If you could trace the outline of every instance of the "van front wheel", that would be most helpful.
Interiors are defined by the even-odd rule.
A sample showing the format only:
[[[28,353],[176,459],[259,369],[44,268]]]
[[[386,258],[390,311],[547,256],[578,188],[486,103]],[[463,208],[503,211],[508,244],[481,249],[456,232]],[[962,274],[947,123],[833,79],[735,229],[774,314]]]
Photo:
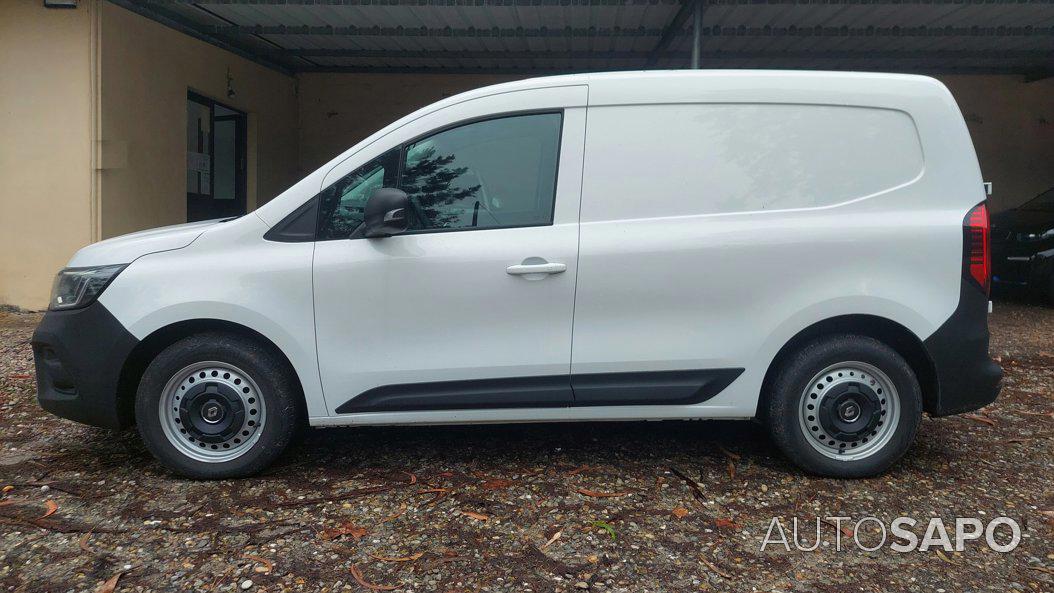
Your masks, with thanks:
[[[205,333],[183,339],[163,350],[147,367],[137,393],[135,409],[138,430],[149,450],[169,469],[184,476],[201,479],[218,479],[248,476],[258,472],[273,462],[289,444],[299,425],[298,391],[283,361],[269,349],[251,340],[233,334]]]
[[[921,417],[921,390],[916,376],[906,361],[889,346],[870,337],[854,335],[825,336],[808,343],[783,361],[778,369],[767,394],[767,417],[773,440],[789,458],[807,471],[830,477],[865,477],[880,474],[903,456],[913,442]]]

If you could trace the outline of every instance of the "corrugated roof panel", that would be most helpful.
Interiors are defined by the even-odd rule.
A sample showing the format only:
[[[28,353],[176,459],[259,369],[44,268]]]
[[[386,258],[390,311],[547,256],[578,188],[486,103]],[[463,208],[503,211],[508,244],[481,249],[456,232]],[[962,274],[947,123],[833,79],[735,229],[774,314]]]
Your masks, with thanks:
[[[246,49],[291,64],[302,64],[300,57],[271,55],[275,45],[288,49],[348,51],[363,50],[394,53],[368,58],[333,55],[304,57],[320,67],[454,68],[570,70],[640,68],[681,5],[676,0],[634,1],[585,4],[487,5],[413,5],[394,0],[389,4],[271,4],[245,3],[209,4],[203,8],[186,3],[167,4],[162,8],[211,34],[232,37]],[[930,3],[843,4],[829,3],[743,3],[708,5],[704,17],[703,58],[721,66],[814,67],[895,70],[899,67],[960,67],[1034,70],[1041,67],[1054,70],[1054,35],[969,35],[970,27],[1054,27],[1054,10],[1049,3]],[[681,67],[687,62],[691,47],[691,32],[686,28],[679,33],[656,65]],[[359,28],[357,35],[298,31],[280,35],[272,29],[281,27]],[[273,28],[267,32],[223,30],[227,23]],[[560,56],[563,52],[596,53],[596,58]],[[946,27],[959,29],[955,35],[936,34]],[[915,51],[911,58],[889,57]],[[436,56],[420,57],[422,52],[436,52]],[[889,34],[898,27],[901,35]],[[965,52],[959,57],[947,52]]]

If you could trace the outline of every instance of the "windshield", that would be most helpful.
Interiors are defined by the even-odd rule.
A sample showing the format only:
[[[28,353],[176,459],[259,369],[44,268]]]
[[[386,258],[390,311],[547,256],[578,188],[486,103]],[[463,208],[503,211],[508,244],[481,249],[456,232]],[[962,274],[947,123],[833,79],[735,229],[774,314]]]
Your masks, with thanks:
[[[1054,188],[1051,188],[1040,194],[1034,198],[1017,208],[1021,210],[1042,211],[1054,211]]]

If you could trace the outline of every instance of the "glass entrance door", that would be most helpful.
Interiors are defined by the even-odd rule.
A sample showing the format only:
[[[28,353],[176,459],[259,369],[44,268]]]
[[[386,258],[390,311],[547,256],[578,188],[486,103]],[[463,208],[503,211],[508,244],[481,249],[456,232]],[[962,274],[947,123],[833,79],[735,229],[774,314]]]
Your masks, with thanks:
[[[246,213],[246,117],[244,113],[192,92],[188,92],[187,105],[187,222],[238,216]]]

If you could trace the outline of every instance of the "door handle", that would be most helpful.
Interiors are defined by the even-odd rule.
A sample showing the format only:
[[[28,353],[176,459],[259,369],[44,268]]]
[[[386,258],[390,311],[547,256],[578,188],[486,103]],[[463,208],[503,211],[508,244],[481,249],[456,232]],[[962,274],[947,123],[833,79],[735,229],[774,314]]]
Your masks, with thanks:
[[[565,272],[568,266],[562,263],[539,263],[537,264],[520,264],[507,267],[506,270],[509,275],[551,274],[555,274]]]

